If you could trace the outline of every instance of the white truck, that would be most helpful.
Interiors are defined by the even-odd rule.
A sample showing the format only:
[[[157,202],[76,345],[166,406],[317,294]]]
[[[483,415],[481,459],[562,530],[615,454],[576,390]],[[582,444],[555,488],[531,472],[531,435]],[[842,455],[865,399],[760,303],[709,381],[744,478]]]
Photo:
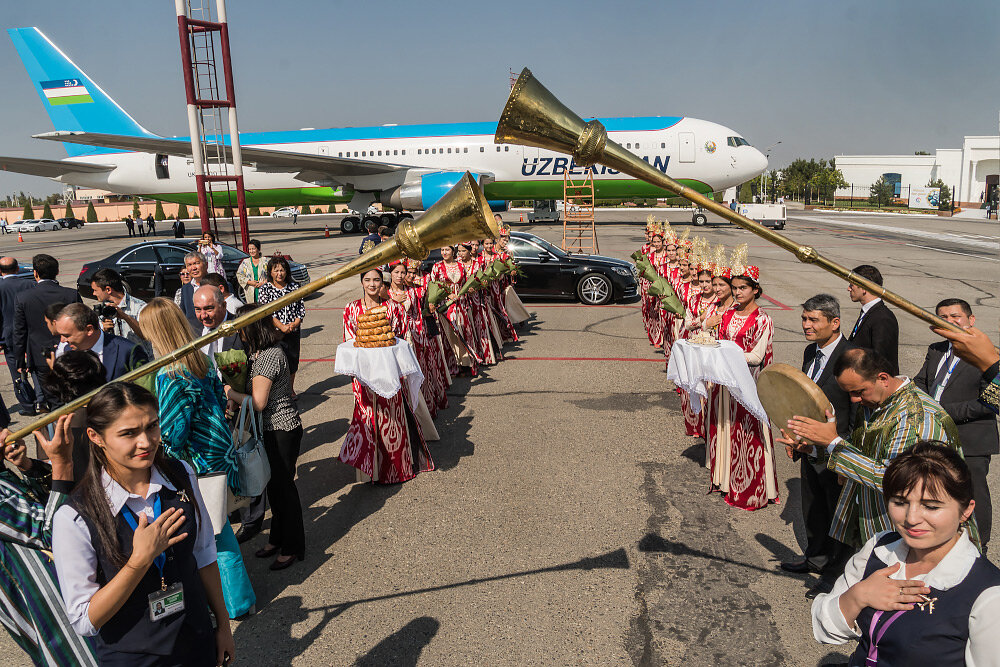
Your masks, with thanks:
[[[784,229],[786,221],[786,208],[784,204],[738,204],[736,209],[738,213],[757,222],[762,225],[772,227],[777,230]],[[694,208],[692,214],[692,223],[696,226],[704,226],[707,222],[707,214],[705,210],[700,208]]]
[[[533,210],[528,212],[528,222],[559,222],[561,219],[561,212],[564,207],[564,202],[561,200],[537,200],[533,202]]]

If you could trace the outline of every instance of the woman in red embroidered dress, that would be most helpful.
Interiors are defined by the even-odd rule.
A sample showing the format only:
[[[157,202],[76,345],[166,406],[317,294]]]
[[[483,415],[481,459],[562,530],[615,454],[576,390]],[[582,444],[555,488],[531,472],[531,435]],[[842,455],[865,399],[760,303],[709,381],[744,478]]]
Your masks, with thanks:
[[[468,368],[471,375],[477,375],[479,362],[481,358],[478,343],[478,339],[466,298],[450,299],[443,317],[440,321],[446,339],[453,352],[458,366]],[[454,296],[468,279],[462,265],[456,261],[456,250],[452,245],[441,248],[442,261],[438,262],[432,267],[431,278],[447,285]]]
[[[399,261],[391,266],[388,296],[402,307],[407,314],[408,328],[406,337],[413,347],[419,363],[424,374],[424,382],[420,388],[431,417],[436,417],[439,408],[447,406],[446,383],[436,359],[432,354],[436,349],[436,342],[429,339],[423,315],[423,294],[422,289],[407,284],[408,267],[406,261]]]
[[[711,489],[722,492],[728,504],[748,510],[758,509],[778,500],[777,483],[769,424],[763,424],[733,398],[725,386],[714,385],[706,411]],[[759,272],[756,267],[749,266],[731,279],[735,307],[726,311],[721,317],[719,339],[735,341],[744,351],[745,358],[754,378],[772,361],[773,322],[755,303],[762,292],[757,279]]]
[[[353,417],[339,455],[339,460],[359,470],[380,485],[409,481],[420,472],[434,470],[434,465],[419,425],[406,395],[405,383],[393,397],[386,400],[354,378],[352,385],[355,401]],[[383,301],[380,295],[384,285],[382,272],[377,268],[362,274],[363,297],[347,305],[344,312],[345,341],[355,338],[358,317],[374,307],[386,305],[388,318],[395,334],[399,337],[406,335],[407,317],[404,309],[392,300]]]
[[[445,343],[441,330],[440,314],[430,310],[427,299],[430,276],[422,271],[422,261],[410,259],[407,264],[406,284],[414,289],[420,297],[425,335],[429,343],[428,353],[431,360],[431,365],[438,368],[437,372],[445,392],[452,382],[452,364],[457,375],[458,369],[457,361],[450,346]],[[438,408],[443,409],[447,407],[447,398],[445,393],[443,402]]]
[[[508,275],[498,277],[488,285],[488,294],[490,303],[497,320],[504,341],[518,342],[518,337],[516,331],[507,311],[504,296]],[[493,239],[485,239],[483,243],[482,266],[489,267],[496,261],[502,259]]]
[[[652,345],[658,349],[663,348],[665,343],[664,339],[666,318],[659,308],[659,298],[654,296],[647,295],[643,298],[648,301],[647,308],[649,315],[647,323],[647,334]],[[654,231],[651,238],[651,250],[647,255],[648,260],[658,274],[666,277],[667,252],[664,247],[664,238],[662,232]]]
[[[504,305],[509,318],[514,326],[518,327],[529,320],[531,316],[515,291],[514,286],[516,279],[514,273],[506,273],[502,279],[502,291]],[[512,255],[506,250],[510,239],[510,229],[504,226],[500,231],[500,235],[496,243],[497,251],[500,259],[516,263]]]
[[[499,355],[495,349],[490,330],[490,324],[482,289],[474,289],[466,293],[463,298],[467,300],[471,314],[473,327],[476,334],[476,343],[479,353],[480,364],[491,365],[497,363]],[[473,243],[463,243],[458,246],[457,251],[458,263],[463,267],[467,281],[480,267],[478,260],[472,256]]]
[[[696,270],[697,282],[692,284],[697,286],[691,292],[685,305],[687,312],[684,322],[683,338],[687,338],[697,332],[702,330],[703,321],[709,309],[716,301],[716,296],[712,285],[713,277],[711,270],[706,269]],[[697,437],[705,437],[704,418],[704,404],[696,415],[692,408],[690,395],[682,389],[681,396],[682,412],[684,416],[687,435]],[[700,402],[704,399],[698,398]]]

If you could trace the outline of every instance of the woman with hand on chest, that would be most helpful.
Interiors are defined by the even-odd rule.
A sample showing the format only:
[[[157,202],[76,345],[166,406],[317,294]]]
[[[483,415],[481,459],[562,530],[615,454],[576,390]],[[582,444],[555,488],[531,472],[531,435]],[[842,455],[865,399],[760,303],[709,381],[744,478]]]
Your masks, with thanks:
[[[57,510],[53,528],[53,557],[68,618],[80,635],[95,637],[95,651],[99,664],[130,666],[210,666],[226,664],[234,658],[235,649],[219,575],[212,527],[198,488],[196,477],[189,465],[167,457],[160,446],[157,399],[138,385],[113,383],[105,386],[87,406],[87,434],[91,441],[91,461],[87,473],[74,490],[69,503]],[[210,609],[219,627],[213,630]]]

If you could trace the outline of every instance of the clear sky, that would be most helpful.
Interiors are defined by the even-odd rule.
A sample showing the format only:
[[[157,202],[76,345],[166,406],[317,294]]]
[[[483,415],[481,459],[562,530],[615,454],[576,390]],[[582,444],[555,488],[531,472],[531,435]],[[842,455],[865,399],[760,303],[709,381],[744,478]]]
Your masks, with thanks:
[[[242,131],[425,122],[496,121],[509,91],[509,69],[528,67],[571,108],[585,116],[683,115],[714,121],[736,129],[761,150],[781,140],[771,151],[771,166],[779,168],[797,157],[830,157],[839,153],[898,153],[960,147],[963,135],[997,135],[1000,85],[998,80],[1000,4],[997,0],[939,1],[810,0],[681,2],[663,0],[455,2],[434,1],[230,0],[228,7]],[[37,26],[150,131],[167,135],[187,135],[176,20],[172,0],[17,1],[4,2],[3,28]],[[6,33],[0,34],[0,155],[64,158],[61,145],[32,139],[29,135],[53,129]],[[24,190],[41,194],[60,190],[53,181],[0,172],[0,194]]]

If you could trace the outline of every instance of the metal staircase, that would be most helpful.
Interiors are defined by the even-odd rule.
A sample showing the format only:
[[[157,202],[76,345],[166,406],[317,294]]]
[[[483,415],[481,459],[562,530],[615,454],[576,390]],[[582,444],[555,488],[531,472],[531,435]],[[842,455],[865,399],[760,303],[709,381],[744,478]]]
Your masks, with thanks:
[[[595,193],[593,171],[587,168],[583,180],[572,180],[568,172],[564,173],[564,197],[562,250],[570,253],[589,254],[597,254],[599,251],[594,211]]]
[[[236,227],[236,217],[229,216],[231,239],[247,250],[249,237],[242,164],[226,15],[225,0],[175,0],[183,66],[192,154],[202,232],[213,230],[217,238],[221,240],[216,208],[231,207],[239,220],[239,234]],[[221,58],[221,82],[225,95],[220,92],[219,58]],[[228,133],[230,144],[227,151],[226,138]]]

